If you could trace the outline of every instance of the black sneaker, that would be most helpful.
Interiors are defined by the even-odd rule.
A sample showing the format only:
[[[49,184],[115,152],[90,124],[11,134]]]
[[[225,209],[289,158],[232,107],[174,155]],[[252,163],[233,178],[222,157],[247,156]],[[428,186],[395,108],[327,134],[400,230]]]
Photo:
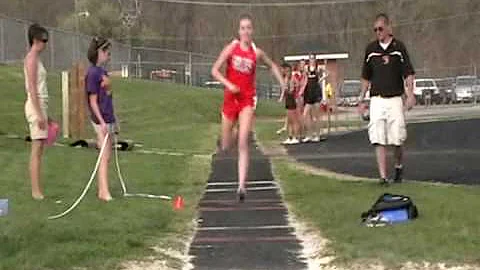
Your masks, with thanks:
[[[395,169],[394,182],[395,183],[401,183],[403,179],[403,167],[398,168],[397,166]]]
[[[389,185],[391,182],[392,181],[386,178],[381,178],[379,182],[380,185]]]
[[[237,190],[237,200],[239,203],[243,203],[245,200],[245,191],[243,191],[239,190],[238,192]]]

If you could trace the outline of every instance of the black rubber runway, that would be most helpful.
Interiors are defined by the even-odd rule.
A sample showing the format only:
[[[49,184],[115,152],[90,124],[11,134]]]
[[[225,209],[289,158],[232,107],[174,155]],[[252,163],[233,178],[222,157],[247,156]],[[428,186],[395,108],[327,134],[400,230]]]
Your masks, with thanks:
[[[250,163],[248,192],[245,202],[241,204],[236,202],[237,163],[236,154],[226,155],[217,155],[213,157],[211,173],[206,192],[199,206],[199,227],[190,248],[190,255],[195,257],[192,262],[196,269],[209,270],[246,269],[291,270],[306,269],[306,265],[299,259],[301,247],[300,243],[293,233],[293,228],[289,226],[286,216],[287,212],[273,177],[269,160],[259,150],[252,146],[251,154],[256,157]]]
[[[408,138],[406,144],[405,168],[404,179],[411,180],[474,185],[480,184],[480,119],[470,120],[407,124]],[[289,155],[294,156],[297,160],[310,165],[340,173],[363,177],[378,178],[378,172],[373,147],[369,144],[367,130],[330,136],[327,141],[315,144],[311,143],[292,146],[287,147]],[[390,154],[389,159],[391,161],[390,172],[393,172],[393,158]]]

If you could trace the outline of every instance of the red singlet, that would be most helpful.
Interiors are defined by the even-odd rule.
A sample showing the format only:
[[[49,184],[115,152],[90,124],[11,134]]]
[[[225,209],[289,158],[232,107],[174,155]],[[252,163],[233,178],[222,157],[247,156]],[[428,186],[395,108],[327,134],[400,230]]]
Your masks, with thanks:
[[[226,78],[240,89],[240,92],[236,94],[232,93],[229,89],[225,88],[224,93],[224,100],[222,112],[229,120],[236,121],[241,111],[247,107],[251,107],[255,109],[256,103],[256,49],[253,43],[246,51],[241,49],[239,40],[235,40],[233,49],[230,56],[227,60]]]
[[[295,71],[292,77],[294,78],[292,79],[296,82],[296,86],[294,90],[294,97],[297,98],[298,98],[300,93],[301,87],[301,83],[302,83],[304,79],[304,75],[303,73],[299,71]]]

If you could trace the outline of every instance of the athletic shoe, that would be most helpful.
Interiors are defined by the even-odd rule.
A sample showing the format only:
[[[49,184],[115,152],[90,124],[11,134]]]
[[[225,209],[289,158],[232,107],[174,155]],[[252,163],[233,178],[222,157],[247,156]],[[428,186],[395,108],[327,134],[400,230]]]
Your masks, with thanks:
[[[290,142],[293,141],[289,138],[287,139],[280,144],[284,145],[288,145],[292,143]]]
[[[397,183],[401,183],[403,179],[403,166],[401,167],[396,167],[395,169],[394,182]]]
[[[318,143],[319,141],[320,143],[320,137],[319,136],[315,136],[312,138],[312,142]]]
[[[389,185],[391,182],[392,181],[386,178],[381,178],[379,182],[380,185]]]
[[[277,133],[275,134],[279,135],[286,131],[286,129],[287,128],[283,127],[275,132]]]
[[[237,192],[237,200],[239,203],[243,203],[245,200],[245,191],[239,190]]]
[[[301,143],[300,142],[297,138],[293,138],[292,140],[291,138],[290,144],[293,145]]]
[[[44,195],[32,195],[32,198],[37,201],[41,201],[45,199]]]
[[[311,141],[312,140],[310,136],[309,138],[308,136],[304,138],[300,141],[303,143],[307,143]]]

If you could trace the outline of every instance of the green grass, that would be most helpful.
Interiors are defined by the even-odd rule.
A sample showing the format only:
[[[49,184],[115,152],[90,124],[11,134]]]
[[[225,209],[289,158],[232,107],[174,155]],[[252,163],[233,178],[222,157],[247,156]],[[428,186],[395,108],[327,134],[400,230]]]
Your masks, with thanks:
[[[330,248],[335,251],[339,263],[348,263],[358,260],[379,259],[388,265],[397,265],[408,261],[419,262],[478,263],[480,256],[478,252],[480,245],[480,216],[474,213],[480,206],[480,189],[472,187],[436,186],[418,183],[407,183],[386,189],[374,183],[341,181],[324,177],[311,175],[301,172],[284,162],[278,162],[276,166],[276,173],[281,180],[286,200],[291,203],[293,210],[297,216],[320,230],[323,236],[332,240]],[[399,194],[407,194],[413,198],[420,211],[420,218],[408,224],[382,228],[368,228],[360,225],[360,214],[368,209],[377,198],[386,191]]]
[[[379,186],[375,183],[359,181],[345,181],[307,173],[295,167],[293,163],[279,159],[273,159],[274,173],[280,180],[286,201],[290,204],[297,218],[318,231],[324,237],[331,240],[325,255],[333,254],[337,258],[334,263],[340,266],[347,266],[364,262],[381,262],[394,269],[407,262],[443,262],[453,264],[479,264],[480,258],[478,251],[480,247],[480,216],[475,212],[480,206],[480,188],[460,186],[434,185],[417,182],[412,182],[393,186],[387,189]],[[375,200],[385,192],[404,194],[411,196],[421,212],[419,219],[407,224],[381,228],[368,228],[361,225],[360,214],[368,210]],[[257,137],[265,147],[279,147],[280,136],[274,133],[283,123],[271,121],[259,121],[257,125]]]
[[[412,182],[393,186],[387,189],[379,186],[375,183],[345,181],[309,174],[298,169],[289,161],[273,160],[275,174],[280,180],[287,201],[298,218],[317,230],[330,241],[327,254],[334,254],[337,258],[335,263],[342,266],[367,261],[375,262],[379,260],[386,265],[394,268],[406,262],[443,262],[457,264],[469,263],[478,264],[480,257],[478,251],[480,247],[480,216],[475,212],[480,206],[480,189],[476,187],[448,186],[434,186],[429,184]],[[368,228],[360,225],[360,214],[368,210],[375,200],[386,191],[393,193],[406,194],[413,198],[420,211],[420,218],[412,223],[383,228]],[[276,123],[262,122],[257,125],[257,136],[265,146],[278,145],[278,136],[274,132],[280,125]]]
[[[32,201],[29,196],[29,187],[25,171],[27,164],[27,146],[20,142],[9,143],[9,151],[2,150],[0,157],[4,169],[1,176],[2,188],[2,197],[10,199],[10,215],[0,219],[1,233],[0,260],[0,269],[70,269],[75,266],[81,266],[90,269],[114,269],[123,260],[140,259],[148,255],[156,255],[149,248],[155,245],[180,249],[190,230],[190,223],[195,213],[194,207],[203,189],[204,182],[208,176],[209,160],[195,160],[191,158],[174,157],[164,158],[126,154],[122,155],[122,165],[130,191],[145,192],[157,194],[181,194],[186,200],[186,210],[177,212],[173,211],[170,202],[135,198],[125,199],[120,198],[120,187],[111,169],[111,189],[116,200],[105,205],[96,199],[94,186],[77,209],[68,216],[60,220],[48,221],[45,217],[63,211],[79,194],[87,180],[95,158],[94,151],[75,150],[64,148],[50,149],[45,158],[44,175],[44,184],[48,200],[39,203]],[[54,200],[62,200],[62,204],[56,204]]]
[[[71,269],[75,267],[85,267],[89,269],[116,269],[123,261],[143,258],[152,254],[161,259],[166,258],[173,267],[179,268],[179,261],[154,252],[151,247],[157,245],[182,250],[192,229],[192,220],[196,214],[195,207],[202,193],[209,174],[210,160],[186,156],[182,157],[153,156],[129,152],[120,152],[121,166],[131,192],[143,192],[157,194],[182,195],[187,203],[184,211],[174,211],[170,202],[135,198],[123,199],[119,197],[121,191],[112,165],[110,172],[111,190],[116,200],[107,204],[99,202],[95,197],[95,184],[89,194],[74,212],[65,218],[48,222],[47,216],[61,212],[78,196],[89,177],[97,155],[97,151],[59,147],[48,148],[44,157],[42,176],[47,200],[38,203],[31,199],[27,169],[29,152],[29,144],[20,140],[6,139],[3,135],[0,139],[0,165],[2,169],[0,176],[0,197],[10,199],[10,215],[0,218],[0,269]],[[210,90],[186,89],[181,86],[141,81],[127,81],[116,79],[114,83],[116,110],[122,122],[122,137],[143,143],[147,147],[183,151],[212,152],[215,148],[219,119],[218,108],[221,102],[221,94]],[[23,109],[25,97],[22,69],[0,66],[0,75],[3,97],[0,101],[0,132],[23,135],[27,132]],[[59,120],[61,108],[60,75],[52,73],[48,78],[50,95],[50,115]],[[61,204],[56,204],[55,200],[62,200]]]
[[[170,202],[137,198],[124,199],[120,197],[121,192],[112,161],[110,171],[110,188],[115,200],[107,204],[99,202],[95,196],[95,184],[77,209],[65,218],[52,221],[47,220],[48,216],[59,213],[68,207],[80,193],[89,178],[98,153],[90,149],[75,149],[67,147],[51,147],[46,150],[42,171],[42,180],[47,200],[40,202],[31,200],[28,173],[29,143],[0,136],[0,165],[2,169],[0,176],[0,198],[8,198],[10,202],[10,214],[0,218],[0,270],[21,269],[73,269],[77,267],[92,269],[119,269],[122,262],[153,256],[159,259],[166,259],[172,268],[180,269],[182,261],[154,251],[152,247],[156,246],[182,251],[192,232],[192,222],[196,214],[196,206],[204,190],[210,171],[210,159],[187,156],[161,156],[127,152],[120,152],[120,164],[130,192],[137,192],[184,196],[185,210],[174,212]],[[213,153],[219,132],[221,91],[192,88],[178,85],[136,80],[113,79],[115,109],[121,123],[121,138],[134,140],[145,147],[180,152]],[[10,133],[22,136],[28,134],[24,113],[25,90],[22,68],[0,65],[0,79],[3,96],[0,102],[0,135]],[[49,95],[49,115],[61,122],[61,89],[59,73],[50,72],[48,79]],[[282,109],[278,105],[268,102],[259,102],[258,113],[263,116],[274,116]],[[95,138],[89,126],[88,138]]]

